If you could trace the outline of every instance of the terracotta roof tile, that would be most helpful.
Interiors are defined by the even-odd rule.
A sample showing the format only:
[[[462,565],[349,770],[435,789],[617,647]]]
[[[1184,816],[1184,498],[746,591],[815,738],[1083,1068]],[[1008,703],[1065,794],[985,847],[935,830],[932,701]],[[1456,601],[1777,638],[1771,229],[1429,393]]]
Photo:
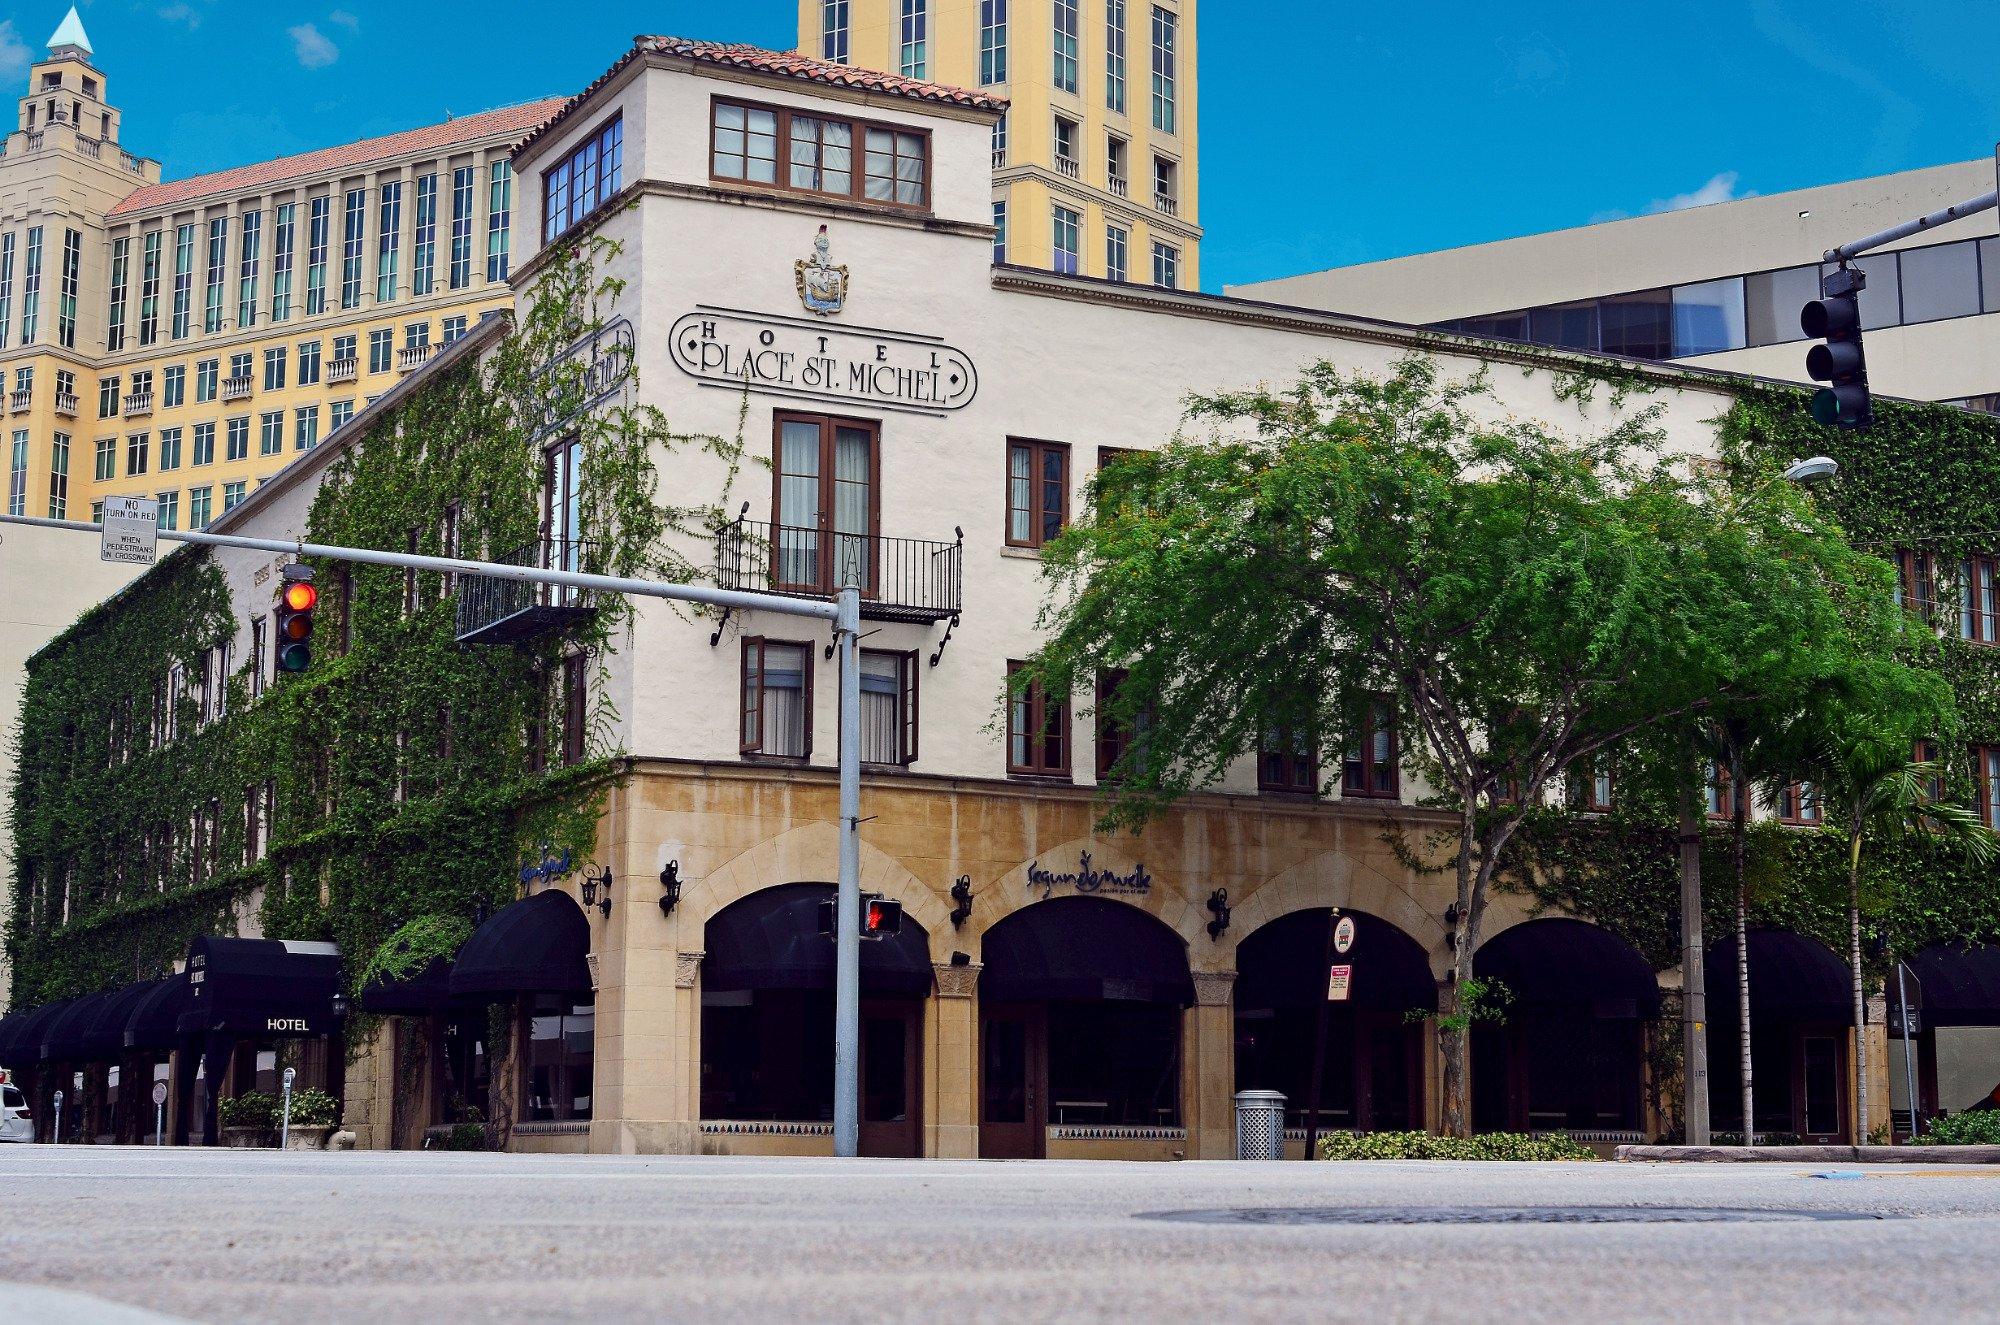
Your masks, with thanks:
[[[110,209],[108,216],[113,218],[157,210],[195,200],[238,193],[355,167],[409,153],[444,149],[496,135],[521,136],[540,127],[564,106],[564,99],[554,98],[483,112],[395,134],[142,187]]]

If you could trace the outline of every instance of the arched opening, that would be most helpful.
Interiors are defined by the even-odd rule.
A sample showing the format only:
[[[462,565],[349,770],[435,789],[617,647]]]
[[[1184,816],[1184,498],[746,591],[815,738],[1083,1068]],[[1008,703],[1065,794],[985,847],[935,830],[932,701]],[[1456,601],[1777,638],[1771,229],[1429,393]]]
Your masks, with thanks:
[[[1477,951],[1474,973],[1505,988],[1503,1020],[1477,1024],[1473,1036],[1473,1122],[1477,1131],[1564,1131],[1642,1140],[1646,1025],[1659,1016],[1660,1000],[1655,971],[1630,943],[1599,927],[1570,917],[1528,921],[1500,933]]]
[[[1917,1122],[1974,1109],[2000,1109],[2000,943],[1986,942],[1932,944],[1909,959],[1899,982],[1893,969],[1886,989],[1891,1021],[1888,1072],[1893,1108],[1901,1117],[1903,1131],[1909,1131],[1909,1076],[1916,1076]],[[1908,1021],[1915,1032],[1909,1040],[1903,1038],[1898,1010],[1906,999],[1911,1012]]]
[[[1790,930],[1767,928],[1748,931],[1747,956],[1751,1016],[1752,1108],[1758,1137],[1833,1142],[1848,1142],[1850,979],[1846,964],[1825,944]],[[1709,1072],[1712,1127],[1718,1132],[1742,1133],[1739,972],[1734,934],[1710,946],[1704,962],[1709,1020]]]
[[[701,1021],[701,1118],[753,1123],[830,1123],[833,1117],[834,941],[820,929],[820,905],[835,895],[831,883],[794,883],[759,890],[721,909],[705,925]],[[923,1002],[933,985],[928,934],[906,914],[896,936],[861,943],[860,1143],[863,1154],[912,1158],[922,1153],[921,1062]]]
[[[1390,922],[1362,912],[1342,911],[1355,922],[1352,947],[1333,961],[1352,969],[1346,1000],[1327,1000],[1329,911],[1315,907],[1279,916],[1247,936],[1238,947],[1234,1003],[1236,1089],[1277,1090],[1285,1095],[1287,1127],[1307,1127],[1315,1032],[1321,1007],[1326,1010],[1319,1108],[1319,1128],[1364,1131],[1422,1128],[1422,1018],[1436,1010],[1437,990],[1426,955],[1417,941]]]
[[[1096,897],[1062,897],[1035,903],[1006,917],[985,934],[981,978],[981,1155],[994,1158],[1033,1158],[1045,1154],[1049,1126],[1070,1125],[1104,1129],[1180,1127],[1182,1013],[1194,1000],[1185,944],[1168,926],[1133,906]]]

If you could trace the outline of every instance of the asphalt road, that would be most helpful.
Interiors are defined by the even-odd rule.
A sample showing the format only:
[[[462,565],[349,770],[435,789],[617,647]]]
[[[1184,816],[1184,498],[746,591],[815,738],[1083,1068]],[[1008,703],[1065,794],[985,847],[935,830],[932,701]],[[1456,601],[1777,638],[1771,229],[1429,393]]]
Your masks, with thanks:
[[[195,1321],[693,1320],[730,1322],[850,1320],[1676,1320],[1992,1320],[2000,1317],[2000,1168],[1443,1164],[991,1163],[349,1153],[300,1154],[26,1147],[0,1150],[0,1322],[144,1321],[123,1306]]]

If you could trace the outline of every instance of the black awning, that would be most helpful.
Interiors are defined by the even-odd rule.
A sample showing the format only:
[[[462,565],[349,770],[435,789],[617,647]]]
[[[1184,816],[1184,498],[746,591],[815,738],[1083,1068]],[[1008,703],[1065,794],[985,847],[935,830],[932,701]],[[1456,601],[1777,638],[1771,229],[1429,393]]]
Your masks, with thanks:
[[[48,1004],[8,1019],[8,1033],[5,1039],[0,1039],[0,1066],[18,1069],[30,1068],[39,1062],[41,1044],[52,1021],[70,1005],[70,1000]]]
[[[1908,960],[1913,1006],[1922,1006],[1923,1026],[2000,1026],[2000,943],[1981,942],[1963,945],[1946,943],[1929,946]],[[1890,996],[1895,997],[1892,972]],[[1755,972],[1751,982],[1755,991]]]
[[[66,1006],[61,1014],[51,1019],[44,1028],[39,1057],[42,1062],[77,1062],[87,1059],[83,1041],[85,1033],[112,994],[98,993],[79,998]]]
[[[1267,923],[1246,937],[1238,947],[1234,1003],[1238,1009],[1311,1008],[1326,998],[1329,915],[1323,908],[1291,912]],[[1349,1007],[1360,1010],[1402,1013],[1413,1009],[1436,1010],[1437,991],[1426,954],[1418,942],[1392,923],[1362,912],[1342,911],[1354,921],[1355,937],[1349,952],[1334,956],[1333,963],[1352,967]]]
[[[702,979],[703,989],[719,991],[773,989],[833,991],[836,947],[832,936],[819,931],[820,904],[836,895],[833,884],[796,883],[772,886],[739,899],[715,914],[705,927]],[[927,932],[906,914],[897,935],[861,943],[861,987],[864,993],[923,997],[931,991],[933,979]]]
[[[528,993],[588,993],[591,986],[586,958],[590,941],[588,922],[579,905],[567,894],[554,888],[501,908],[473,933],[455,959],[448,983],[451,995],[490,999]]]
[[[363,988],[360,994],[361,1006],[365,1011],[379,1015],[426,1015],[464,1004],[467,1000],[454,1000],[449,987],[453,964],[450,959],[438,957],[401,978],[378,977]]]
[[[262,1036],[325,1035],[338,1029],[332,1002],[341,989],[340,951],[332,944],[324,942],[204,936],[191,945],[186,975],[191,994],[177,1025],[182,1035],[221,1032]]]
[[[143,1001],[165,982],[156,980],[131,984],[108,995],[96,1014],[83,1029],[80,1043],[81,1057],[94,1060],[116,1060],[126,1053],[125,1032],[133,1013]]]
[[[1852,1017],[1851,978],[1846,964],[1823,943],[1793,931],[1780,929],[1752,929],[1748,931],[1748,973],[1753,1028],[1758,1018],[1841,1021]],[[1710,1022],[1736,1022],[1739,1002],[1735,935],[1730,935],[1711,945],[1704,961],[1707,1002]]]
[[[1508,1007],[1533,1012],[1584,1012],[1600,1019],[1652,1018],[1659,1014],[1661,1003],[1656,974],[1637,949],[1625,940],[1596,925],[1575,918],[1553,917],[1524,922],[1500,933],[1478,950],[1473,965],[1475,975],[1503,983],[1512,997]]]
[[[161,981],[135,1005],[123,1029],[124,1046],[129,1050],[166,1051],[176,1047],[180,1039],[179,1020],[190,1004],[191,990],[184,974],[176,974]]]
[[[979,984],[982,997],[991,1001],[1121,1001],[1190,1006],[1195,999],[1185,945],[1171,928],[1137,907],[1099,897],[1063,897],[1045,900],[1012,913],[987,932],[982,945],[984,967]]]

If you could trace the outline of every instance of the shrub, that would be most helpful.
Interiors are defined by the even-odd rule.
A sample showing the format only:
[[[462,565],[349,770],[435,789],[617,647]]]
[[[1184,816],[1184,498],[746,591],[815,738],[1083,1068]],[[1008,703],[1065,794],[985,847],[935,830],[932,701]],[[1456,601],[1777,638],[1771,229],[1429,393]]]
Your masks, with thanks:
[[[453,1125],[447,1134],[443,1148],[448,1151],[482,1151],[486,1149],[485,1129],[482,1124],[475,1122],[465,1122]]]
[[[1924,1134],[1917,1139],[1916,1144],[1939,1145],[2000,1145],[2000,1110],[1982,1110],[1959,1113],[1931,1120]]]
[[[219,1100],[217,1108],[220,1125],[227,1127],[249,1127],[270,1128],[276,1125],[278,1102],[274,1096],[262,1092],[250,1091]]]
[[[1320,1137],[1320,1158],[1328,1160],[1390,1160],[1394,1159],[1575,1161],[1597,1159],[1595,1152],[1564,1134],[1533,1136],[1517,1133],[1484,1133],[1466,1139],[1422,1132],[1335,1132]]]
[[[290,1113],[290,1125],[296,1127],[308,1127],[331,1126],[337,1121],[337,1104],[333,1097],[323,1090],[312,1088],[295,1092],[292,1097]]]

